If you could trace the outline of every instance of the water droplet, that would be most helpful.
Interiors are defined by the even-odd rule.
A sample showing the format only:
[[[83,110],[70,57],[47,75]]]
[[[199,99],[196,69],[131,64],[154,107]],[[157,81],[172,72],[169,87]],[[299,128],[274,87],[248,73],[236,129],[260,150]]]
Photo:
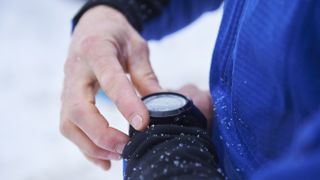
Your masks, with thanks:
[[[227,120],[227,117],[225,117],[221,119],[221,122],[223,122]]]
[[[139,180],[144,180],[143,176],[141,174],[139,177]]]
[[[200,163],[195,163],[195,166],[198,167],[202,166],[202,164]]]
[[[161,155],[160,158],[160,160],[163,160],[164,156],[165,155]]]
[[[163,169],[163,174],[166,174],[167,172],[167,168]]]
[[[222,169],[220,167],[219,169],[218,167],[217,172],[222,173]]]
[[[226,141],[226,146],[229,147],[231,145],[227,142]]]
[[[173,163],[175,166],[179,166],[179,161],[178,160],[174,160]]]
[[[187,164],[185,163],[188,161],[184,160],[182,162],[183,164]]]

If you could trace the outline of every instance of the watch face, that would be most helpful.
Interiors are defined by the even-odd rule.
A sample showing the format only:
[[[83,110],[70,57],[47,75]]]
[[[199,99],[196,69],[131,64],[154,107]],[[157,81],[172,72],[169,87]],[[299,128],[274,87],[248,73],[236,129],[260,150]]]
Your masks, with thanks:
[[[167,113],[172,114],[169,112],[172,112],[180,109],[184,107],[188,103],[188,99],[181,95],[174,93],[158,93],[145,97],[143,100],[144,103],[149,111],[149,112],[160,113],[164,115]]]

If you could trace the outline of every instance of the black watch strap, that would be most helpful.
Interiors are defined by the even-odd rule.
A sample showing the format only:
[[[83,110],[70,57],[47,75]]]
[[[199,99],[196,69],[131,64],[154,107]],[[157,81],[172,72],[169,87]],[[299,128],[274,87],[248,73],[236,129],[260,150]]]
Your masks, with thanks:
[[[168,0],[89,0],[80,10],[75,16],[73,19],[73,25],[72,30],[73,30],[84,13],[91,8],[92,8],[99,5],[106,5],[116,9],[122,13],[127,19],[132,26],[140,33],[143,29],[143,23],[148,20],[160,14],[163,8],[170,1]]]
[[[192,108],[190,109],[186,112],[180,115],[173,117],[162,118],[158,118],[150,117],[150,121],[149,126],[160,125],[177,125],[183,127],[199,128],[205,130],[207,130],[207,120],[203,114],[201,112],[196,106],[192,105]],[[138,133],[131,125],[129,128],[129,136],[132,137]]]

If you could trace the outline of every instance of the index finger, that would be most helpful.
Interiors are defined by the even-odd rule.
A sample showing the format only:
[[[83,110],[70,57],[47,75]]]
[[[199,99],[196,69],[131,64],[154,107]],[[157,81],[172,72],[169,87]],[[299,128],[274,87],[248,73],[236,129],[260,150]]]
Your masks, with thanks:
[[[85,55],[101,87],[106,94],[115,104],[119,110],[123,115],[135,129],[140,130],[144,129],[148,124],[149,119],[148,112],[146,108],[141,100],[136,93],[134,88],[132,84],[127,77],[122,67],[118,58],[118,51],[113,42],[108,41],[96,40],[92,40],[89,47],[86,52]]]

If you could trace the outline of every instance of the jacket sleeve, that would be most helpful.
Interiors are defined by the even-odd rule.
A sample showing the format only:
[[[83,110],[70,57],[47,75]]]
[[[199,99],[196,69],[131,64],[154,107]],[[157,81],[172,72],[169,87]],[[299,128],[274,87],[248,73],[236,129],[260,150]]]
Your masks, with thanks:
[[[217,166],[216,161],[215,151],[205,130],[195,127],[184,127],[179,125],[169,124],[165,125],[151,125],[148,129],[143,132],[140,132],[134,135],[126,146],[123,153],[123,157],[127,164],[124,175],[125,179],[181,179],[185,180],[200,179],[224,179],[220,173],[222,171]]]
[[[73,19],[73,29],[77,24],[82,15],[89,9],[98,5],[104,5],[112,7],[124,14],[127,19],[136,30],[142,34],[142,36],[148,40],[155,40],[159,39],[184,27],[192,22],[205,12],[213,10],[219,7],[222,0],[153,0],[88,0],[86,4],[80,9]]]
[[[303,129],[300,130],[294,141],[292,146],[289,151],[285,157],[274,162],[270,163],[270,165],[257,172],[252,179],[255,180],[264,180],[271,179],[276,180],[289,179],[293,180],[308,179],[312,180],[315,179],[319,179],[320,175],[320,108],[317,113],[310,119]]]
[[[167,35],[173,33],[182,28],[190,24],[204,13],[210,11],[214,10],[218,8],[222,2],[222,0],[171,0],[165,8],[163,8],[162,13],[145,22],[144,24],[144,28],[142,32],[143,37],[149,40],[158,40]]]

